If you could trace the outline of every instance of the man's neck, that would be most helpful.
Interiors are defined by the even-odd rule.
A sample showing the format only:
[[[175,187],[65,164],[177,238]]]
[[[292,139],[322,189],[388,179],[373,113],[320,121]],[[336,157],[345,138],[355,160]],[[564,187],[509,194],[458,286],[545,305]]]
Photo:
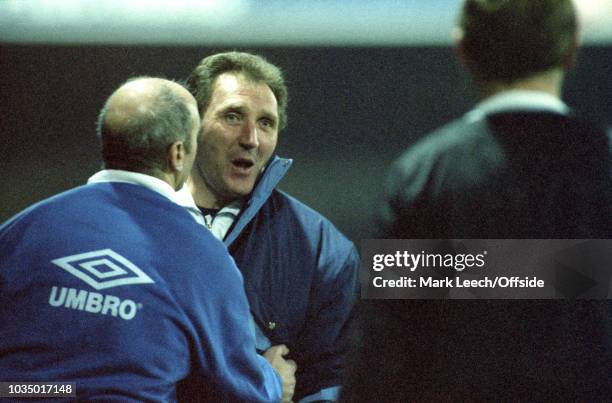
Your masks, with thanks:
[[[562,69],[555,69],[540,73],[508,83],[496,81],[478,82],[479,88],[480,98],[484,99],[505,91],[516,90],[535,91],[549,94],[557,98],[561,98],[561,89],[564,75]]]
[[[127,169],[124,167],[112,165],[105,164],[102,169],[113,170],[119,170],[138,173],[153,177],[161,180],[165,182],[169,185],[176,191],[181,187],[177,177],[175,174],[156,168],[135,170],[133,169]]]
[[[194,169],[185,184],[190,192],[197,206],[202,208],[213,209],[220,209],[227,205],[230,201],[219,200],[210,190],[208,186],[200,174],[196,171],[194,165]]]
[[[179,190],[181,186],[181,182],[180,182],[175,174],[161,171],[162,172],[157,172],[149,173],[149,175],[157,178],[162,180],[170,185],[175,191]]]

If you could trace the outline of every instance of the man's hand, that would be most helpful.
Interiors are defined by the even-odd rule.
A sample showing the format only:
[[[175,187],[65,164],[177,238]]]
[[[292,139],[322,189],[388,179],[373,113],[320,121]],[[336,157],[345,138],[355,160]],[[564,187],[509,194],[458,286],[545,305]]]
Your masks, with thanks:
[[[283,397],[282,402],[287,403],[292,402],[292,398],[295,390],[296,381],[295,374],[297,367],[296,361],[284,359],[284,357],[290,352],[286,345],[277,345],[271,347],[262,354],[280,375],[283,383]]]

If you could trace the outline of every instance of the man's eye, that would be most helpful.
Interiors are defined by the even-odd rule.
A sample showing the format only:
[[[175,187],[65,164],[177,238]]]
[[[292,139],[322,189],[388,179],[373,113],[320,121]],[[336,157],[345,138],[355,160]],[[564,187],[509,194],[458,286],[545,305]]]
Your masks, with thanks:
[[[240,121],[240,117],[238,114],[234,113],[229,113],[225,115],[225,120],[229,123],[236,123]]]
[[[263,119],[259,121],[261,122],[260,123],[263,127],[268,128],[274,128],[274,123],[272,120],[268,119]]]

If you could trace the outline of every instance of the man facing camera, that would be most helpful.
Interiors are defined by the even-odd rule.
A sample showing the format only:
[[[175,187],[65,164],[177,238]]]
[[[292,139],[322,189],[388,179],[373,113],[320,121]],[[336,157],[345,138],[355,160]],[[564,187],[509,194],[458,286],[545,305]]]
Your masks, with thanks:
[[[222,244],[211,235],[182,207],[177,204],[175,191],[181,187],[189,174],[197,151],[200,121],[195,100],[185,88],[173,82],[155,78],[138,78],[123,85],[109,98],[100,114],[98,131],[101,138],[104,169],[90,178],[87,184],[38,203],[16,215],[0,227],[0,371],[3,382],[75,382],[77,399],[89,401],[176,401],[176,384],[191,375],[228,401],[277,401],[281,399],[283,381],[293,384],[295,364],[284,360],[280,352],[269,356],[284,379],[255,350],[255,340],[248,327],[249,312],[241,275]]]
[[[612,238],[612,209],[610,156],[606,132],[576,116],[560,98],[564,74],[574,61],[577,45],[577,26],[575,10],[570,0],[467,0],[464,4],[457,33],[457,45],[461,59],[479,89],[481,100],[469,113],[430,134],[405,153],[395,164],[390,174],[387,201],[383,208],[383,238],[430,239],[472,238],[481,239],[513,238],[608,239]],[[405,300],[373,302],[364,325],[364,349],[352,377],[346,401],[368,401],[376,395],[383,401],[421,400],[518,401],[605,401],[611,399],[611,317],[609,301],[577,300]],[[395,341],[386,343],[379,335]]]
[[[295,399],[306,401],[336,400],[345,364],[348,344],[348,328],[357,290],[358,255],[353,245],[325,218],[289,195],[277,189],[277,185],[291,166],[292,161],[274,155],[279,133],[286,126],[287,90],[280,70],[259,56],[237,52],[217,54],[204,58],[188,78],[188,87],[197,100],[202,119],[202,139],[193,169],[183,194],[191,193],[213,234],[224,241],[245,279],[245,287],[253,318],[253,330],[257,337],[257,347],[261,352],[280,344],[287,344],[291,357],[299,363],[296,379]]]

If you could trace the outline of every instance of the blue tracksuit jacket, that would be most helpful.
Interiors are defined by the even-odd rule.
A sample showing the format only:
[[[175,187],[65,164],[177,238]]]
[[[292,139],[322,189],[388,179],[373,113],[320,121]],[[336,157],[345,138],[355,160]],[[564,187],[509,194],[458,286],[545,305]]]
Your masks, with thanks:
[[[184,209],[152,190],[133,184],[113,182],[85,185],[32,206],[0,226],[0,381],[76,381],[77,398],[90,401],[175,401],[175,386],[190,373],[225,401],[279,401],[281,394],[280,377],[255,351],[255,342],[247,324],[250,316],[241,275],[222,244],[195,222]]]

